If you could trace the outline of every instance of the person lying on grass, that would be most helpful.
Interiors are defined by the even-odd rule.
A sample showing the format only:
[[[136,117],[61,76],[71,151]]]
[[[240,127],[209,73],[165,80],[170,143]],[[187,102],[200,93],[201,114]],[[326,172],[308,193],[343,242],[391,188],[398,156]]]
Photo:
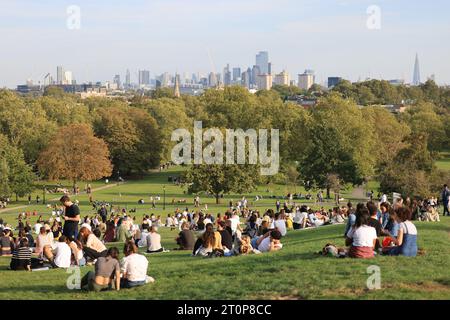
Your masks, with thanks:
[[[281,232],[277,230],[268,231],[265,235],[258,238],[253,239],[251,244],[254,249],[256,249],[261,252],[269,252],[276,251],[282,249],[282,244],[280,240],[282,237]]]
[[[113,248],[108,249],[107,253],[105,257],[99,257],[95,264],[95,271],[90,271],[82,278],[81,283],[81,287],[83,290],[94,291],[98,292],[108,290],[120,290],[120,284],[121,280],[120,273],[119,250],[115,247],[111,247]]]
[[[370,217],[369,212],[367,208],[363,208],[356,213],[356,218],[355,225],[351,228],[347,234],[346,241],[346,246],[351,246],[348,253],[349,257],[355,258],[359,258],[368,259],[374,257],[374,249],[378,240],[375,228],[369,226],[369,221]]]

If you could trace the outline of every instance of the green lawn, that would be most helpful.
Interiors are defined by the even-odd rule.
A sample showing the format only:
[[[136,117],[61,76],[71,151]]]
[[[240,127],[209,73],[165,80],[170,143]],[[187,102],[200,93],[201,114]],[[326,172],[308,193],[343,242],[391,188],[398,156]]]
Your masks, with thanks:
[[[443,152],[441,153],[441,157],[436,163],[437,167],[442,170],[445,170],[450,171],[450,151],[446,151],[448,152]]]
[[[327,242],[343,245],[343,225],[331,226],[311,230],[291,231],[283,241],[284,249],[276,253],[226,258],[206,259],[190,257],[189,253],[172,251],[149,257],[149,274],[156,279],[155,283],[136,289],[117,292],[87,293],[67,289],[66,282],[69,275],[65,270],[53,270],[29,273],[8,271],[9,258],[0,257],[0,299],[343,299],[450,299],[450,274],[448,267],[450,260],[450,218],[446,217],[439,223],[417,223],[419,231],[419,246],[425,250],[425,255],[416,258],[394,257],[378,257],[372,261],[326,258],[315,255]],[[163,194],[162,186],[166,185],[166,200],[187,198],[188,206],[192,207],[192,197],[183,195],[182,189],[167,182],[167,176],[176,174],[180,169],[176,167],[169,172],[155,173],[143,180],[130,182],[93,193],[97,199],[111,201],[118,205],[138,208],[138,217],[145,213],[166,214],[175,208],[170,204],[163,213],[161,201],[156,210],[150,210],[150,205],[138,206],[137,201],[141,198],[148,199],[150,194]],[[367,289],[366,282],[368,277],[367,266],[376,265],[381,268],[381,290],[372,291]],[[161,228],[163,244],[167,249],[174,249],[176,232]],[[223,205],[215,206],[214,199],[203,196],[202,200],[207,201],[211,212],[223,212],[229,199],[238,199],[239,195],[232,195],[223,201]],[[280,196],[286,192],[285,186],[271,186],[268,193],[265,186],[259,188],[257,193],[266,196],[272,193]],[[83,216],[89,214],[91,209],[84,194],[79,198]],[[266,199],[253,204],[261,209],[274,207],[274,199]],[[1,217],[13,224],[17,211],[0,213]],[[36,209],[48,216],[49,210],[42,205],[34,205],[24,210]],[[93,267],[85,267],[81,269],[82,276]]]

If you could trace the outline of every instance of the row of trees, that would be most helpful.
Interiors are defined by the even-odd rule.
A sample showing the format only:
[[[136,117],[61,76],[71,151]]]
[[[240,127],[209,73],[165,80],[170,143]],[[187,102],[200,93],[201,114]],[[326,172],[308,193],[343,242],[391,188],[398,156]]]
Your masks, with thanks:
[[[184,128],[192,131],[194,121],[203,121],[203,127],[257,129],[275,128],[280,130],[281,173],[274,177],[260,177],[255,167],[194,166],[188,171],[185,178],[192,192],[207,191],[217,196],[222,193],[250,191],[258,183],[268,183],[276,181],[309,181],[311,186],[333,190],[344,184],[359,184],[370,179],[378,179],[384,191],[399,191],[406,194],[423,195],[434,190],[436,185],[448,178],[436,169],[434,162],[440,152],[450,145],[448,89],[440,88],[429,82],[420,87],[406,89],[405,93],[415,104],[406,113],[397,116],[378,106],[359,107],[367,89],[377,98],[372,102],[383,103],[393,100],[390,92],[401,92],[401,87],[387,86],[385,82],[370,81],[366,83],[352,84],[342,82],[330,92],[320,92],[317,106],[309,110],[283,100],[283,95],[290,95],[286,88],[275,87],[272,91],[261,91],[254,95],[239,87],[228,87],[223,90],[209,90],[199,97],[185,96],[176,99],[169,90],[158,90],[149,95],[115,99],[93,98],[82,100],[74,95],[65,94],[56,88],[49,88],[43,97],[24,97],[7,90],[0,90],[0,196],[15,194],[21,196],[27,193],[35,176],[53,179],[92,180],[113,175],[138,176],[170,159],[171,151],[176,142],[170,141],[173,129]]]

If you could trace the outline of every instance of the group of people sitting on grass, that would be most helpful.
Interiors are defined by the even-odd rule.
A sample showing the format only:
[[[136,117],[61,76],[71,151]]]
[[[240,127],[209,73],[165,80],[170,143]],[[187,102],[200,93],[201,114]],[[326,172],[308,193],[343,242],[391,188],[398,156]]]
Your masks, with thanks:
[[[370,200],[367,204],[359,203],[355,210],[349,202],[348,207],[349,214],[344,236],[347,248],[339,248],[332,244],[327,244],[320,253],[337,257],[342,257],[361,258],[366,259],[375,257],[375,255],[380,254],[395,256],[400,255],[412,257],[417,256],[418,252],[417,239],[417,230],[415,226],[412,222],[412,213],[410,207],[399,202],[394,205],[384,202],[377,205]]]

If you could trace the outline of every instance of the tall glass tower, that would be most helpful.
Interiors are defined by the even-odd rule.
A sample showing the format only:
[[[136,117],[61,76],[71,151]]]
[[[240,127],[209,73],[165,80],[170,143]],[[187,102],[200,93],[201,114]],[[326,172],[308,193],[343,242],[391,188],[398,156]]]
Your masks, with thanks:
[[[413,80],[412,84],[415,86],[419,86],[421,82],[420,75],[420,68],[418,54],[416,54],[416,56],[414,68]]]

